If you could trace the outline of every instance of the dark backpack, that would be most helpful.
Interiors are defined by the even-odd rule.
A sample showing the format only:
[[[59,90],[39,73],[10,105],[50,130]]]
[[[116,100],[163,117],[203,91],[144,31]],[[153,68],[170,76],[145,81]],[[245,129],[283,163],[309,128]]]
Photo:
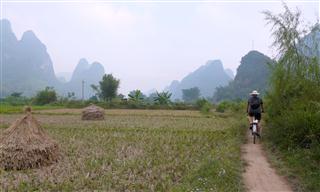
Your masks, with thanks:
[[[254,110],[259,108],[261,103],[260,98],[256,97],[253,97],[251,100],[250,105],[251,109],[253,109]]]

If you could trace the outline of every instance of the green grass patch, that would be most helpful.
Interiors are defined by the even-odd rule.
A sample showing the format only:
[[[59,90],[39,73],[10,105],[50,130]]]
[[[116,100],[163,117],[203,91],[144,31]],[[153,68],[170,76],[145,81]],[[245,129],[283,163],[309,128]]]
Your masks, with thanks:
[[[15,106],[7,104],[0,103],[0,114],[8,114],[19,113],[23,113],[24,106]],[[55,109],[59,109],[63,107],[57,106],[48,106],[44,105],[46,106],[31,106],[33,111],[42,110]]]
[[[319,191],[320,187],[320,161],[313,158],[313,154],[314,152],[310,149],[287,149],[289,150],[280,149],[271,143],[269,139],[265,139],[264,146],[267,152],[269,158],[273,166],[277,168],[280,174],[286,177],[290,183],[294,191]]]

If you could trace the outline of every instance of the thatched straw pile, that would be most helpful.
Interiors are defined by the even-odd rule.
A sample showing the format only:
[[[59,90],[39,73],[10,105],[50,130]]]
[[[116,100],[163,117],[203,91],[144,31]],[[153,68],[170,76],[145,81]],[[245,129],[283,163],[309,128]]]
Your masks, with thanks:
[[[83,109],[82,114],[82,120],[104,120],[104,117],[105,113],[104,109],[95,105],[91,104],[91,105]]]
[[[58,161],[60,155],[58,146],[56,142],[50,138],[47,134],[41,127],[38,121],[32,116],[31,112],[31,108],[25,108],[26,115],[19,119],[15,122],[7,129],[4,132],[0,137],[0,168],[7,170],[18,170],[30,168],[37,168],[42,166],[46,166]]]

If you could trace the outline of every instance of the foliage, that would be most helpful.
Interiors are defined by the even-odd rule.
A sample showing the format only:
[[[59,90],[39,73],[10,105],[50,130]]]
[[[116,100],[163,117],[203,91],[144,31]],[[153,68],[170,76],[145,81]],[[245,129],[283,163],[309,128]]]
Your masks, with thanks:
[[[197,87],[192,87],[194,88],[186,89],[182,89],[182,97],[185,102],[190,103],[195,101],[199,98],[200,94],[200,89]]]
[[[301,164],[310,163],[310,166],[317,165],[320,159],[319,153],[320,149],[320,128],[319,124],[320,120],[320,65],[319,58],[304,54],[300,51],[300,47],[304,47],[303,38],[308,31],[301,27],[300,11],[293,12],[284,4],[285,12],[280,14],[275,15],[268,11],[264,12],[266,19],[272,26],[272,34],[274,38],[273,46],[278,50],[278,60],[272,69],[271,84],[271,88],[267,96],[268,102],[268,115],[269,117],[267,122],[269,127],[268,137],[273,144],[285,154],[287,154],[291,151],[299,151],[303,150],[305,156],[299,160]],[[315,175],[320,173],[314,169],[307,169],[313,173],[302,177],[308,191],[314,191],[320,188],[319,183],[315,183],[305,182],[308,180],[314,180],[310,175],[319,181],[320,177]],[[291,164],[290,166],[293,170],[297,170],[297,168]]]
[[[302,141],[309,140],[312,135],[313,136],[312,140],[319,139],[320,133],[313,129],[313,124],[319,120],[317,116],[314,116],[318,109],[320,98],[320,67],[318,58],[308,57],[299,52],[298,43],[301,43],[301,37],[305,34],[299,30],[300,22],[300,11],[292,13],[286,5],[284,14],[274,15],[269,12],[265,12],[267,21],[271,24],[273,24],[273,36],[275,37],[274,46],[279,50],[279,59],[277,63],[274,67],[271,81],[272,87],[268,96],[269,101],[269,109],[270,123],[278,127],[275,134],[275,140],[280,139],[285,145],[298,146]],[[277,136],[276,135],[283,136],[284,133],[288,139],[288,141],[284,141]],[[303,121],[297,122],[297,118],[301,120],[306,119]],[[303,124],[306,120],[309,120],[309,123]],[[285,124],[281,122],[286,122]]]
[[[137,89],[138,90],[134,90],[132,91],[128,94],[129,100],[130,101],[131,101],[138,104],[142,103],[145,97],[141,91]]]
[[[197,100],[195,105],[197,109],[199,109],[201,113],[206,114],[207,114],[211,111],[212,105],[207,99],[203,98]]]
[[[24,92],[14,92],[9,96],[16,97],[21,97],[23,93]]]
[[[246,102],[239,100],[237,101],[225,101],[221,102],[217,105],[216,110],[217,112],[221,112],[222,113],[228,110],[230,111],[237,112],[241,111],[241,110],[245,111],[246,103]]]
[[[52,103],[56,101],[57,101],[57,96],[56,92],[53,87],[47,87],[43,90],[38,92],[35,98],[35,103],[39,105],[43,105]]]
[[[201,108],[201,110],[200,108],[201,113],[205,114],[209,114],[211,110],[212,106],[212,104],[208,102],[206,102]]]
[[[156,92],[157,95],[155,99],[153,100],[160,105],[169,105],[171,103],[170,99],[172,95],[172,94],[167,91],[166,92],[164,91],[162,92]]]
[[[203,98],[199,99],[198,99],[195,104],[197,108],[197,109],[201,109],[206,103],[210,103],[207,99]]]
[[[224,113],[228,106],[228,102],[226,101],[222,101],[224,102],[219,103],[216,108],[216,112]]]
[[[155,92],[150,94],[149,95],[149,96],[145,98],[145,101],[150,104],[156,103],[155,102],[156,97],[157,99],[157,92]]]
[[[26,97],[22,96],[22,92],[16,92],[12,93],[9,97],[8,95],[6,98],[4,98],[3,102],[7,103],[14,106],[23,105],[27,105],[30,101],[31,100]]]
[[[110,101],[117,96],[117,92],[119,87],[120,81],[120,80],[115,78],[112,74],[106,74],[101,78],[103,79],[99,82],[99,86],[95,85],[91,85],[91,88],[96,92],[96,96],[105,101],[111,102]]]

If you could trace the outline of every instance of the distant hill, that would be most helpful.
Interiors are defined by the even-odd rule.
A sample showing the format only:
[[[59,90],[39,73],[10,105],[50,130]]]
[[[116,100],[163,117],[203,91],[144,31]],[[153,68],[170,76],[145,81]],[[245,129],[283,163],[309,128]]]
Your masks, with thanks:
[[[81,98],[82,96],[82,81],[84,81],[84,89],[85,95],[83,97],[88,98],[94,95],[94,93],[91,88],[91,84],[98,85],[99,81],[101,81],[102,77],[105,73],[104,67],[100,63],[96,62],[89,64],[87,60],[85,59],[81,59],[75,69],[72,75],[71,79],[65,86],[65,93],[66,91],[70,92],[74,92],[77,98]]]
[[[15,35],[12,31],[10,22],[7,20],[0,20],[2,25],[1,34],[3,38],[0,43],[3,45],[3,50],[1,50],[3,54],[3,59],[1,64],[3,69],[2,74],[2,81],[1,83],[3,87],[1,91],[1,96],[7,95],[13,92],[23,92],[24,95],[33,95],[36,91],[45,87],[46,86],[57,86],[58,82],[55,76],[52,62],[45,45],[40,41],[32,31],[26,31],[22,36],[21,40],[18,40]]]
[[[233,71],[230,69],[225,69],[226,74],[232,79],[234,79],[235,76],[234,75]]]
[[[31,96],[35,95],[37,91],[43,89],[47,86],[51,86],[55,88],[60,95],[66,96],[68,92],[74,92],[77,98],[81,98],[82,81],[85,81],[85,93],[86,99],[93,94],[90,85],[93,84],[97,84],[105,72],[104,68],[100,63],[95,62],[90,65],[85,59],[81,59],[74,72],[70,81],[69,82],[61,77],[57,78],[55,74],[52,61],[46,47],[37,37],[32,31],[26,31],[22,36],[21,40],[18,40],[12,30],[10,22],[4,19],[0,20],[2,27],[0,32],[3,38],[1,40],[3,58],[1,62],[2,68],[2,75],[1,82],[2,88],[0,93],[0,97],[4,97],[14,92],[21,92],[26,96]]]
[[[197,87],[200,89],[200,93],[202,97],[212,97],[216,88],[216,87],[221,86],[227,85],[228,83],[231,79],[224,69],[221,61],[219,60],[210,60],[204,65],[199,68],[182,79],[180,82],[176,80],[172,82],[170,86],[165,89],[172,93],[172,99],[181,99],[182,97],[182,89],[187,89],[195,87]]]
[[[303,53],[308,56],[316,56],[320,58],[320,24],[319,24],[315,26],[310,33],[305,36],[302,40],[303,43],[300,44],[300,48]]]
[[[70,81],[71,80],[72,72],[59,72],[57,73],[56,74],[57,77],[61,82],[65,82],[63,83]]]
[[[268,64],[272,64],[272,60],[267,56],[257,51],[251,51],[243,57],[242,57],[240,65],[237,70],[237,73],[233,81],[231,81],[228,85],[224,87],[222,86],[218,88],[213,98],[215,102],[223,100],[227,100],[246,99],[251,91],[255,89],[256,90],[263,94],[265,93],[268,87],[268,81],[270,74],[270,70]]]

